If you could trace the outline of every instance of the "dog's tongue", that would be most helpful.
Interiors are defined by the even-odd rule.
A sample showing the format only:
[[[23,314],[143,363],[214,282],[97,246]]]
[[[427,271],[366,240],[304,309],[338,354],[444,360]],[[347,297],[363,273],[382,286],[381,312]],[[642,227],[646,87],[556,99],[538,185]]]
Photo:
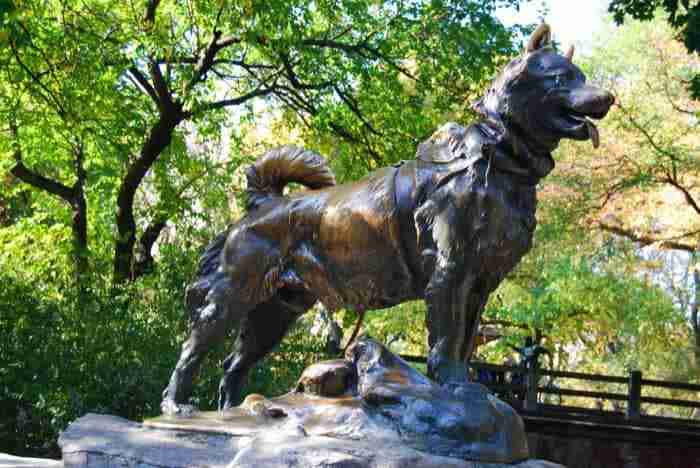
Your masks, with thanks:
[[[590,139],[591,139],[593,146],[596,150],[599,146],[600,140],[599,133],[597,128],[591,121],[587,120],[586,121],[587,127]]]

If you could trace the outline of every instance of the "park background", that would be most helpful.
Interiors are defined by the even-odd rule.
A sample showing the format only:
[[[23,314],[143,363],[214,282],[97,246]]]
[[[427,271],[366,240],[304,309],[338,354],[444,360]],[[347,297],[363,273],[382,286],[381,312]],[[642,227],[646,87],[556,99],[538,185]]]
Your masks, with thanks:
[[[36,1],[4,0],[0,2],[0,414],[0,451],[18,455],[57,456],[56,434],[84,412],[105,412],[137,420],[159,413],[160,397],[187,331],[184,289],[206,244],[242,214],[245,167],[268,148],[294,142],[327,156],[340,182],[354,180],[379,167],[414,157],[416,146],[447,120],[467,124],[475,118],[470,107],[500,67],[521,50],[523,38],[542,18],[551,23],[558,48],[577,42],[575,60],[592,82],[615,93],[617,104],[600,126],[602,145],[595,151],[588,142],[565,142],[555,154],[557,168],[539,187],[538,225],[533,249],[491,298],[482,322],[499,338],[478,348],[478,358],[495,363],[509,362],[528,335],[553,353],[547,368],[616,375],[640,369],[647,378],[697,383],[700,360],[700,320],[698,316],[700,205],[698,186],[698,18],[698,2],[616,1],[301,1]],[[315,313],[308,313],[280,347],[253,371],[246,391],[275,395],[286,392],[306,365],[329,356],[322,327],[314,327]],[[363,330],[403,354],[420,356],[426,353],[424,306],[418,302],[367,314]],[[210,358],[198,380],[194,404],[213,409],[224,349]],[[649,405],[643,409],[649,413],[693,418],[691,410]],[[358,315],[349,309],[335,314],[347,338]],[[697,395],[659,389],[655,395],[696,399]],[[590,389],[614,391],[611,383]]]

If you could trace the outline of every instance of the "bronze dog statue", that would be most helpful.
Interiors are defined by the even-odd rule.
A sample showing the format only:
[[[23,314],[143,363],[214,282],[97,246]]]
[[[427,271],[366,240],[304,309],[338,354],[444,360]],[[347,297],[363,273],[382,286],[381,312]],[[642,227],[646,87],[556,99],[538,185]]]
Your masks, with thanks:
[[[481,313],[490,294],[530,248],[535,224],[536,184],[555,167],[551,154],[562,138],[599,141],[597,129],[586,117],[603,118],[615,99],[610,93],[585,84],[585,75],[571,62],[571,52],[561,56],[548,46],[550,32],[545,24],[532,34],[525,53],[508,64],[475,108],[485,119],[466,128],[451,123],[445,125],[418,148],[416,159],[376,171],[360,181],[338,186],[323,157],[290,145],[267,152],[248,171],[247,214],[211,243],[202,257],[196,281],[188,288],[186,301],[193,327],[163,397],[163,412],[180,412],[192,389],[193,378],[205,353],[237,326],[238,333],[232,354],[225,360],[219,403],[221,410],[232,406],[249,369],[281,341],[290,325],[318,300],[331,310],[344,307],[362,310],[388,307],[420,297],[426,301],[430,352],[428,374],[442,384],[467,380],[465,363],[470,356]],[[312,189],[283,195],[283,188],[291,180]]]

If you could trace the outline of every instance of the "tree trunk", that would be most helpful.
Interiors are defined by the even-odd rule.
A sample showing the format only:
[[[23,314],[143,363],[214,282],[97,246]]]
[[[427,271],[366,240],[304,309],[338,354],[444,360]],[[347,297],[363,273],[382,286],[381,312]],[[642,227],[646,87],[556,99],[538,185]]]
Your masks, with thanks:
[[[140,156],[131,164],[120,187],[117,199],[117,214],[116,218],[117,230],[117,236],[115,243],[113,278],[115,285],[132,280],[136,277],[135,266],[136,223],[134,216],[134,201],[136,192],[142,180],[160,155],[171,142],[174,130],[185,117],[180,106],[174,105],[162,113],[159,119],[152,128],[141,150]]]
[[[32,170],[24,165],[22,151],[19,139],[19,130],[15,122],[10,121],[10,132],[14,138],[14,158],[16,163],[9,172],[16,178],[29,185],[59,198],[65,202],[71,207],[73,215],[71,225],[75,276],[77,290],[84,291],[85,276],[88,271],[88,263],[87,206],[84,191],[84,185],[86,178],[86,173],[84,167],[84,156],[82,142],[78,141],[74,149],[74,166],[77,182],[71,187],[67,186],[60,182],[46,177]]]
[[[161,232],[166,226],[168,222],[163,219],[154,219],[151,223],[145,230],[138,242],[136,254],[136,260],[133,272],[134,277],[139,277],[152,271],[154,266],[154,259],[151,251]]]
[[[72,229],[76,277],[78,281],[82,281],[85,275],[88,271],[88,255],[87,220],[87,208],[85,198],[81,192],[71,204],[73,212],[72,221]]]
[[[84,155],[82,141],[75,149],[75,155],[74,164],[77,180],[75,184],[72,188],[73,192],[73,197],[70,203],[73,211],[72,222],[73,245],[74,249],[75,267],[76,285],[82,297],[86,287],[87,275],[89,267],[88,258],[89,254],[88,250],[87,219],[87,205],[84,190],[85,181],[87,176],[84,166]]]

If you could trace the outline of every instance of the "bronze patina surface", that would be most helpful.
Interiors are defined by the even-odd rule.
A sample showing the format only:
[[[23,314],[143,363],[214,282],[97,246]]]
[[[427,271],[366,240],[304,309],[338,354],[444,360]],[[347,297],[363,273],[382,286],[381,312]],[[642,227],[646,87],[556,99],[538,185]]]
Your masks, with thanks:
[[[466,381],[465,361],[471,356],[480,316],[489,295],[530,248],[535,224],[536,184],[555,167],[551,153],[562,138],[599,141],[597,129],[586,117],[603,118],[614,101],[611,93],[586,84],[586,78],[568,55],[560,55],[548,46],[549,28],[544,24],[532,35],[524,54],[510,62],[475,107],[484,119],[466,128],[454,123],[446,124],[418,148],[416,159],[376,171],[358,182],[336,186],[332,173],[320,155],[290,145],[267,152],[248,171],[248,213],[212,242],[201,259],[197,277],[186,293],[192,328],[164,395],[163,412],[179,412],[190,394],[193,377],[205,353],[235,328],[239,330],[232,354],[226,359],[220,390],[220,408],[231,408],[249,369],[282,340],[289,326],[318,300],[331,310],[344,307],[362,310],[381,308],[422,297],[426,303],[429,347],[428,375],[442,384]],[[311,189],[284,196],[283,186],[293,180]]]

